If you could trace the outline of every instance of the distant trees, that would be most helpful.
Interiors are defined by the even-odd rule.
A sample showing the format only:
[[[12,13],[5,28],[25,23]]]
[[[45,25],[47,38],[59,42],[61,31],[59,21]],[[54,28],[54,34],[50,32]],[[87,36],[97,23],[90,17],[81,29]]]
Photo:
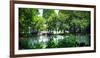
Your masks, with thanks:
[[[29,36],[27,34],[29,30],[29,26],[30,27],[34,26],[32,24],[32,18],[37,15],[39,14],[38,9],[26,8],[19,8],[19,32],[20,36],[26,36],[24,37]]]
[[[46,30],[46,26],[44,25],[45,23],[45,19],[42,17],[38,16],[39,14],[39,10],[38,9],[28,8],[19,8],[19,32],[20,36],[25,37],[27,37],[29,34],[29,32],[34,31],[39,31],[37,32],[44,30]]]
[[[70,22],[71,19],[70,16],[72,13],[69,11],[63,10],[59,10],[59,19],[60,23],[59,30],[60,28],[62,32],[63,31],[65,34],[65,31],[69,31],[70,25],[71,20]]]
[[[77,33],[77,32],[81,33],[85,33],[84,32],[86,33],[91,30],[86,31],[88,30],[85,29],[90,28],[90,12],[88,11],[73,11],[72,15],[73,13],[72,18],[72,19],[70,23],[71,23],[70,26],[70,32]]]
[[[52,31],[53,31],[57,28],[56,25],[57,20],[56,22],[57,18],[56,20],[57,16],[54,10],[52,9],[44,9],[43,12],[43,17],[45,18],[47,27],[47,30],[52,33]]]
[[[45,22],[46,24],[46,22],[44,18],[43,17],[35,16],[32,18],[32,29],[36,31],[41,31],[46,30]]]
[[[59,31],[63,33],[66,33],[67,30],[69,33],[88,33],[89,35],[90,31],[90,13],[89,11],[85,11],[71,10],[58,10],[58,14],[57,11],[56,13],[54,9],[43,9],[43,13],[42,16],[38,16],[39,14],[39,9],[27,8],[19,8],[19,32],[21,35],[25,34],[23,35],[27,36],[27,34],[29,31],[29,26],[32,32],[33,29],[33,31],[37,31],[37,32],[46,30],[47,31],[51,32],[52,34],[53,32],[54,31],[59,32]]]

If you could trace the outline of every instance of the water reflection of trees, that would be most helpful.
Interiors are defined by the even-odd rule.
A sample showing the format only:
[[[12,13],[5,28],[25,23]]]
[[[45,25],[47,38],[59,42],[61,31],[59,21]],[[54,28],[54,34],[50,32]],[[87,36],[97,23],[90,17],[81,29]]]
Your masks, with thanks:
[[[77,35],[73,35],[69,34],[71,35],[66,35],[62,36],[60,35],[56,35],[48,36],[48,37],[41,35],[43,36],[37,36],[35,37],[34,35],[34,37],[19,39],[20,40],[19,43],[19,49],[40,49],[53,48],[63,48],[76,47],[85,47],[90,46],[90,42],[89,35],[82,35],[78,36],[80,35],[75,36]]]

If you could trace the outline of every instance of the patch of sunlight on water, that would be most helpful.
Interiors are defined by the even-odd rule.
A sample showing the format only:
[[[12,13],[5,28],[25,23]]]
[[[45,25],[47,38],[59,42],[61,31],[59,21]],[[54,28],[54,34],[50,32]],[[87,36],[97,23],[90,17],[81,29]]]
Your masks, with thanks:
[[[48,41],[48,37],[46,36],[39,36],[39,42],[47,42]]]

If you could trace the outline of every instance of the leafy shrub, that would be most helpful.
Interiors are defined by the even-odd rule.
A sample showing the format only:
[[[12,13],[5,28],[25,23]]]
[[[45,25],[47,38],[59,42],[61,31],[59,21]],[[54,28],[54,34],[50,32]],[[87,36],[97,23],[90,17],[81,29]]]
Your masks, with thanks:
[[[30,44],[28,39],[19,39],[19,49],[27,49],[31,48],[31,42]]]
[[[34,49],[40,49],[44,48],[44,44],[42,43],[36,43],[31,47]]]
[[[57,48],[58,44],[56,39],[55,41],[54,38],[50,38],[48,42],[47,43],[47,47],[45,48]]]
[[[28,40],[30,39],[27,39],[23,38],[25,39],[20,39],[19,42],[19,49],[41,49],[39,48],[43,49],[41,48],[46,48],[46,45],[43,43],[38,43],[40,42],[32,44],[33,43]]]
[[[76,47],[77,45],[76,37],[73,35],[68,35],[70,36],[66,37],[60,41],[59,42],[59,47]]]

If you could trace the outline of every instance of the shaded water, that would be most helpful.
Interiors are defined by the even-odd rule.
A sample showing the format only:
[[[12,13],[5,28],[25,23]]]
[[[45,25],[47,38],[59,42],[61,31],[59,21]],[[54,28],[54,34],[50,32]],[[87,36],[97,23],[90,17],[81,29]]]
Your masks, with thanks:
[[[29,38],[20,38],[20,40],[19,40],[20,44],[19,45],[21,48],[18,49],[29,49],[30,47],[32,48],[35,47],[36,45],[39,45],[40,46],[41,43],[43,45],[46,46],[47,44],[50,41],[51,38],[57,43],[57,42],[60,42],[61,43],[60,41],[68,38],[73,38],[73,39],[69,39],[69,40],[72,40],[75,39],[73,42],[75,41],[80,44],[78,44],[83,46],[83,45],[85,46],[86,45],[87,46],[87,45],[90,46],[90,36],[89,35],[74,35],[75,37],[74,39],[72,36],[69,35],[48,35],[48,36],[47,35],[33,35],[33,37],[29,37]],[[46,47],[44,47],[45,49]],[[34,46],[32,47],[32,46]],[[28,47],[26,48],[26,47]],[[85,44],[85,45],[84,45]],[[43,48],[43,47],[42,47]]]

